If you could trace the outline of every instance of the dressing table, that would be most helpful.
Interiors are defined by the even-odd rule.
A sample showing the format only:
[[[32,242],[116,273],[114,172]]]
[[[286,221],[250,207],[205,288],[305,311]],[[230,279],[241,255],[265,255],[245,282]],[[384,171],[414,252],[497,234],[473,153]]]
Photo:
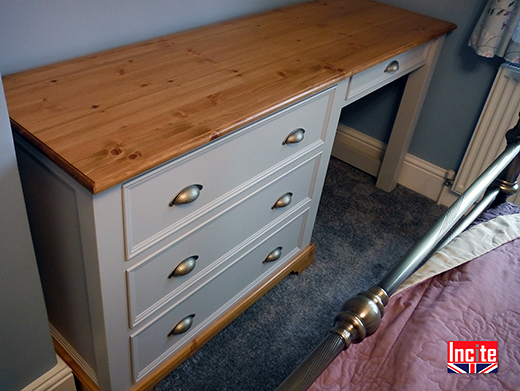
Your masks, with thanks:
[[[52,330],[57,348],[86,388],[117,391],[149,389],[193,353],[290,272],[300,272],[313,261],[312,229],[342,107],[407,74],[408,82],[378,179],[378,186],[388,191],[395,186],[445,35],[455,28],[453,24],[368,0],[325,0],[313,1],[150,40],[3,77],[3,82],[16,142],[21,175]]]

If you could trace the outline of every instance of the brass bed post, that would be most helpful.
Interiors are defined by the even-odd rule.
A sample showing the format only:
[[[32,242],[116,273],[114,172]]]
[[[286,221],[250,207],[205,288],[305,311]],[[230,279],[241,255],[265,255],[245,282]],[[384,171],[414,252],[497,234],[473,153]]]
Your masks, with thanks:
[[[288,378],[278,387],[276,391],[306,391],[341,351],[348,348],[351,343],[358,343],[376,331],[384,314],[384,308],[393,292],[424,262],[437,250],[448,243],[486,209],[491,205],[503,202],[518,190],[517,179],[520,173],[520,120],[517,125],[506,133],[507,148],[473,183],[459,198],[405,255],[401,260],[376,286],[353,297],[345,302],[335,320],[331,331],[320,344]],[[476,205],[482,194],[485,194]]]

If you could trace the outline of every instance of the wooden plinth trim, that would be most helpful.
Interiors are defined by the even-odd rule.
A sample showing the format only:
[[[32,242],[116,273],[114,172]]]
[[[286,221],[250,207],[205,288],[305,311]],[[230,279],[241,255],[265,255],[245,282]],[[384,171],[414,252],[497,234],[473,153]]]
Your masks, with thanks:
[[[188,344],[182,348],[174,355],[136,385],[129,391],[151,391],[153,387],[198,350],[219,332],[222,330],[290,273],[301,273],[313,262],[315,254],[316,248],[315,244],[310,244],[289,261],[285,266],[276,272],[273,276],[243,298],[239,302],[196,337]],[[56,352],[71,369],[77,380],[82,384],[83,388],[89,391],[101,391],[97,385],[66,350],[61,345],[56,339],[53,339]]]
[[[91,391],[101,391],[98,386],[83,369],[67,351],[53,336],[53,341],[54,347],[56,352],[60,357],[71,369],[77,381],[79,381],[86,390]]]

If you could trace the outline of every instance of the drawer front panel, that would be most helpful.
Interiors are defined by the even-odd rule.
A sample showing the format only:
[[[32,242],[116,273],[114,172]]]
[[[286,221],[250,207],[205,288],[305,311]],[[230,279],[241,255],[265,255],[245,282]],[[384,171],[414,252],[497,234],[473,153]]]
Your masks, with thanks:
[[[123,185],[124,214],[127,257],[130,258],[222,203],[227,199],[234,197],[248,187],[248,183],[255,182],[260,174],[297,153],[302,152],[321,144],[326,132],[328,114],[333,90],[327,90],[268,118],[214,142],[203,148]],[[202,189],[194,201],[187,204],[168,206],[178,192],[190,185],[201,185]],[[285,138],[294,131],[301,128],[305,130],[303,141],[293,136],[295,143],[284,143]]]
[[[360,98],[368,94],[398,78],[425,64],[429,48],[429,44],[424,44],[399,55],[394,58],[379,64],[365,71],[353,76],[347,94],[346,99],[347,103],[351,103]]]
[[[212,218],[194,228],[189,226],[184,235],[180,235],[176,241],[165,249],[149,256],[128,271],[127,276],[130,305],[130,326],[134,326],[187,288],[203,284],[208,272],[226,259],[227,254],[234,248],[264,227],[290,213],[293,209],[310,202],[314,187],[314,174],[320,161],[321,153],[317,153],[286,168],[283,174],[261,184],[255,191]],[[193,270],[185,275],[170,276],[175,267],[185,259],[188,265],[196,264]],[[278,199],[281,206],[273,208]],[[285,206],[285,201],[291,202]]]
[[[300,233],[305,222],[307,211],[302,211],[295,215],[282,226],[272,231],[269,236],[258,244],[253,245],[215,271],[214,278],[176,304],[171,310],[138,333],[130,337],[131,341],[134,375],[134,380],[137,381],[186,343],[227,309],[273,272],[301,250]],[[191,326],[188,331],[181,334],[170,334],[173,328],[190,315],[194,315]],[[279,259],[273,262],[264,262],[267,256],[281,246],[281,255]]]

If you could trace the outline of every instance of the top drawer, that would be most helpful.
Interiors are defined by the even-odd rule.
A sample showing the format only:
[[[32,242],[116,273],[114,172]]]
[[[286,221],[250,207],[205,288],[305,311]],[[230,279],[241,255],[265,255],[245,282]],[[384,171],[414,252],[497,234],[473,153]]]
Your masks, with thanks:
[[[346,97],[346,103],[349,104],[363,97],[396,79],[424,65],[426,61],[430,44],[426,43],[399,55],[389,60],[379,64],[367,70],[353,76]]]
[[[333,95],[333,90],[329,89],[279,112],[269,117],[171,162],[123,185],[123,192],[126,250],[129,259],[224,202],[247,190],[260,174],[295,154],[322,144],[326,133],[328,113]],[[176,195],[190,186],[184,199],[191,202],[183,204],[173,204]],[[285,141],[295,131],[294,140]]]

